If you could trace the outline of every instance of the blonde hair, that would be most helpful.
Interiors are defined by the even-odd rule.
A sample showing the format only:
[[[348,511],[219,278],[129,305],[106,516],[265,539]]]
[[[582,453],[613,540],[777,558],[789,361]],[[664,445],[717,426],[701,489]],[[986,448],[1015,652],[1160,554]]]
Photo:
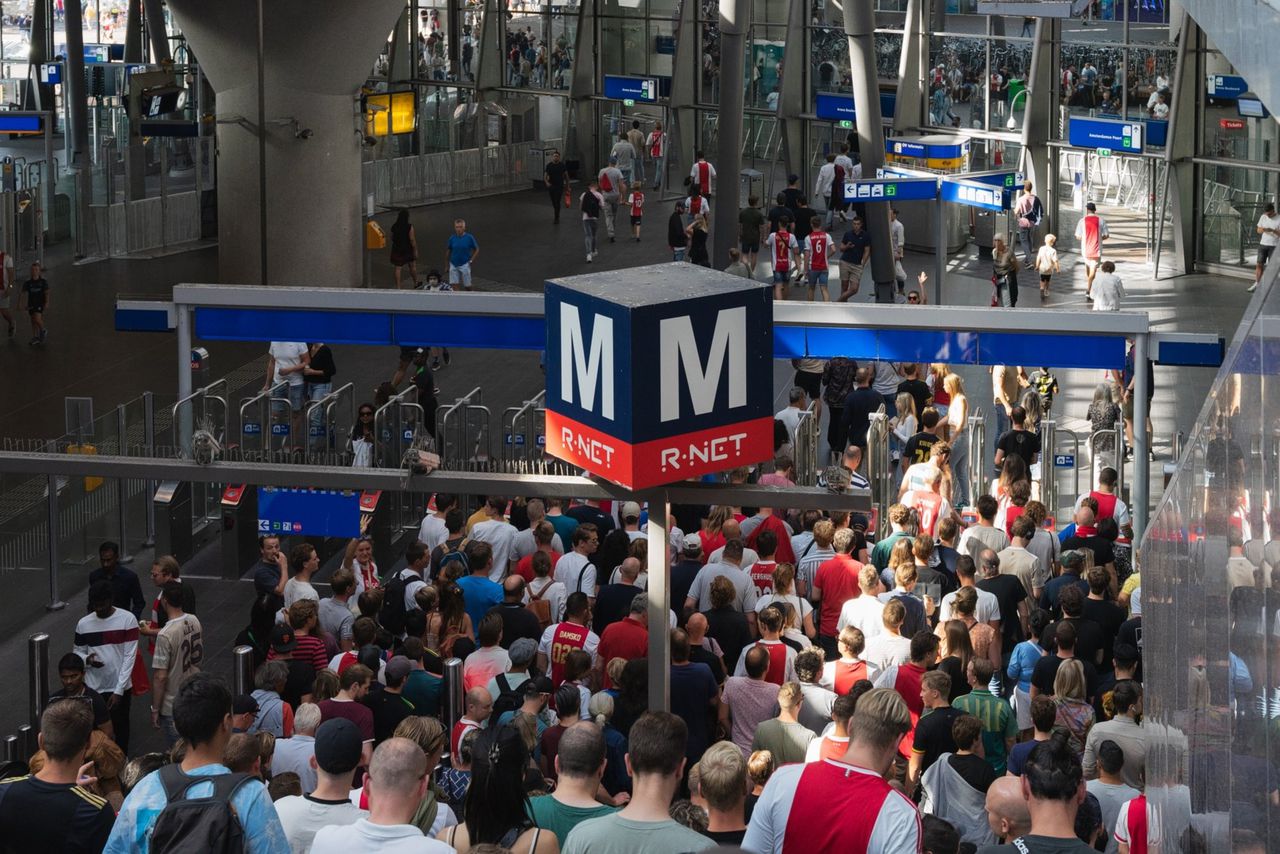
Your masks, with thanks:
[[[745,799],[748,774],[746,761],[740,748],[730,741],[720,741],[708,748],[700,760],[700,793],[711,807],[722,811],[731,809]]]
[[[1051,247],[1055,245],[1057,240],[1056,235],[1050,233],[1045,236],[1044,240],[1045,244]]]
[[[429,755],[436,752],[443,752],[445,748],[445,731],[440,721],[433,717],[412,715],[405,718],[398,724],[393,733],[393,737],[406,738],[415,742],[425,754]]]
[[[1061,700],[1083,700],[1086,688],[1084,672],[1082,664],[1077,659],[1068,659],[1059,666],[1053,684],[1055,698]]]
[[[919,417],[917,412],[916,414],[914,399],[910,393],[903,392],[898,394],[895,400],[895,405],[900,419],[909,415],[913,418]]]
[[[592,695],[588,705],[588,710],[597,725],[603,728],[608,722],[614,713],[615,706],[613,698],[610,694],[602,691]],[[614,661],[623,660],[615,657]]]
[[[711,534],[719,533],[725,521],[732,517],[732,507],[725,505],[720,505],[713,508],[707,518],[704,530]]]
[[[870,691],[860,697],[848,728],[854,739],[879,750],[883,750],[895,745],[911,727],[910,713],[904,700],[894,689],[878,688]]]
[[[954,396],[958,394],[964,395],[965,391],[963,381],[960,376],[954,373],[948,373],[943,380],[943,387],[947,394]]]
[[[778,704],[783,708],[789,709],[798,707],[802,701],[802,690],[799,683],[794,681],[785,683],[779,688],[778,697]]]

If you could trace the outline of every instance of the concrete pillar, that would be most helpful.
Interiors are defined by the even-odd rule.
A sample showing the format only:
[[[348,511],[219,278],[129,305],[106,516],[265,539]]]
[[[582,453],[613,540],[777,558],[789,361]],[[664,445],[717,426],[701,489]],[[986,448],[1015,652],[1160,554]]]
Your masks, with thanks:
[[[1027,88],[1030,93],[1023,98],[1024,116],[1021,139],[1022,156],[1020,169],[1034,185],[1034,190],[1040,198],[1047,219],[1042,230],[1046,233],[1054,233],[1055,224],[1053,218],[1057,189],[1050,163],[1050,150],[1048,145],[1057,111],[1054,82],[1057,78],[1055,40],[1061,26],[1059,19],[1039,18],[1036,24]]]
[[[813,177],[807,169],[808,160],[804,146],[804,120],[801,116],[807,104],[803,66],[793,63],[785,63],[781,77],[777,111],[777,120],[781,135],[782,153],[787,173],[802,176],[802,187],[811,187]],[[788,45],[806,45],[807,10],[804,3],[790,3],[787,10],[786,41]],[[766,209],[770,208],[771,200],[762,200]],[[828,5],[826,14],[830,14],[831,5]]]
[[[51,48],[49,44],[50,20],[52,13],[50,0],[35,0],[31,6],[32,21],[30,33],[29,70],[28,77],[33,83],[28,89],[23,104],[23,109],[47,110],[56,112],[53,86],[38,84],[40,65],[51,60]]]
[[[364,0],[357,9],[341,6],[319,7],[303,0],[272,0],[264,7],[265,83],[264,124],[260,127],[256,38],[245,33],[245,22],[257,21],[257,0],[169,0],[174,20],[189,40],[217,96],[219,231],[219,278],[225,282],[261,282],[262,239],[266,237],[268,283],[359,287],[362,277],[361,118],[356,110],[356,95],[405,0]],[[267,203],[265,236],[259,220],[259,134],[265,132]]]
[[[69,126],[66,130],[71,143],[69,165],[73,167],[85,164],[89,158],[87,97],[85,73],[82,8],[78,1],[65,4],[64,21],[67,56],[66,66],[67,78],[64,95],[67,99],[68,106]],[[54,110],[51,98],[48,106],[41,109]]]
[[[718,146],[717,159],[720,165],[716,203],[713,210],[712,247],[711,265],[720,270],[729,264],[729,249],[738,243],[737,217],[739,210],[740,183],[738,177],[741,164],[744,87],[744,59],[745,35],[750,23],[752,0],[719,0],[719,24],[721,36],[721,83],[717,138]]]
[[[566,137],[568,158],[580,162],[579,180],[584,184],[604,165],[599,162],[599,147],[596,143],[598,130],[592,98],[596,93],[596,75],[598,44],[593,2],[581,2],[578,11],[578,22],[574,45],[574,59],[569,82],[570,109],[572,117]]]
[[[696,13],[697,3],[685,2],[681,6],[676,32],[677,43],[673,63],[673,73],[670,97],[671,121],[668,129],[667,178],[679,188],[684,176],[688,174],[693,162],[697,141],[697,112],[696,107],[701,77],[701,35]]]
[[[904,34],[899,67],[899,78],[896,95],[894,122],[895,133],[900,135],[905,128],[923,127],[925,123],[924,106],[924,88],[928,70],[928,32],[925,26],[929,0],[908,0],[904,26]]]
[[[142,16],[141,0],[128,0],[126,23],[126,39],[124,49],[124,62],[129,63],[141,63],[143,59]]]
[[[1195,148],[1198,92],[1204,86],[1204,77],[1200,72],[1202,31],[1184,11],[1180,27],[1181,36],[1172,88],[1168,134],[1164,157],[1168,172],[1166,204],[1172,206],[1172,224],[1174,240],[1174,262],[1185,273],[1191,271],[1194,265],[1197,219],[1195,208],[1195,166],[1190,159],[1197,153]],[[1157,211],[1157,216],[1164,216],[1164,208]]]
[[[144,7],[146,28],[151,48],[151,63],[158,64],[171,61],[172,57],[170,49],[163,7],[163,0],[144,0]]]
[[[884,164],[885,153],[875,59],[874,18],[870,2],[845,2],[844,25],[849,44],[852,87],[856,114],[856,121],[863,175],[873,177]],[[871,266],[877,302],[891,302],[894,288],[894,264],[890,239],[888,202],[867,202],[866,207],[866,227],[872,242]]]
[[[485,99],[487,91],[495,89],[505,84],[504,28],[505,4],[497,0],[485,0],[485,8],[479,41],[476,46],[475,55],[477,95],[481,100]]]

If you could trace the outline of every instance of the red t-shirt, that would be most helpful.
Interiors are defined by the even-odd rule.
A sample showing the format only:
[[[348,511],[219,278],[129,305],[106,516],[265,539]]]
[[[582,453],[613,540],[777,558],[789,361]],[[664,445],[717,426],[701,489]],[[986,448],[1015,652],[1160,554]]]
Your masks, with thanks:
[[[630,193],[630,215],[634,217],[640,217],[642,216],[645,199],[643,192],[637,190]]]
[[[311,665],[316,672],[327,669],[329,658],[323,642],[319,637],[304,635],[295,635],[297,644],[292,654],[293,659],[306,662]],[[279,657],[273,649],[268,651],[267,660],[274,660]]]
[[[363,741],[372,741],[374,737],[374,724],[372,711],[362,703],[353,701],[341,701],[334,699],[322,700],[318,705],[322,715],[322,722],[334,718],[344,718],[354,723],[359,730]]]
[[[842,761],[848,750],[850,740],[848,736],[844,737],[824,736],[821,742],[819,759],[824,760],[829,759],[835,761]]]
[[[1103,493],[1095,490],[1090,492],[1090,496],[1098,503],[1097,519],[1109,518],[1114,517],[1115,513],[1117,498],[1114,494]]]
[[[532,569],[532,559],[533,555],[531,554],[520,559],[517,564],[515,572],[525,579],[526,583],[531,583],[534,579],[534,573]],[[561,553],[552,550],[548,553],[553,571],[556,564],[562,556]]]
[[[584,649],[590,632],[589,627],[567,622],[557,624],[551,638],[550,653],[550,677],[553,685],[558,686],[564,681],[565,660],[570,652],[576,649]]]
[[[909,757],[914,741],[914,732],[923,711],[923,701],[920,695],[921,682],[925,669],[910,662],[898,666],[894,689],[903,699],[909,710],[911,727],[900,742],[899,754],[905,758]]]
[[[769,665],[765,675],[765,680],[781,686],[786,680],[788,653],[789,647],[780,641],[759,640],[755,645],[763,648],[769,653]]]
[[[1083,220],[1083,238],[1081,242],[1081,253],[1083,257],[1091,259],[1100,258],[1102,253],[1101,228],[1101,219],[1096,215],[1086,215]]]
[[[837,634],[836,628],[841,610],[845,602],[860,595],[859,574],[863,565],[850,555],[837,554],[820,565],[813,582],[814,587],[821,590],[821,600],[819,604],[819,618],[818,633],[834,638]]]
[[[773,266],[776,272],[786,272],[789,268],[791,251],[796,248],[795,238],[784,229],[780,229],[769,236],[768,241],[773,251]]]
[[[809,234],[806,239],[809,256],[809,267],[811,271],[823,272],[829,269],[827,256],[830,246],[830,235],[822,231],[817,231]]]
[[[451,754],[455,762],[458,762],[460,743],[463,738],[469,730],[479,729],[479,724],[463,716],[456,722],[451,733],[451,740],[450,744]]]
[[[760,596],[772,594],[773,590],[773,580],[772,575],[777,566],[777,562],[761,560],[751,566],[748,573]]]
[[[866,661],[856,660],[852,663],[837,659],[834,664],[833,690],[837,695],[847,695],[856,682],[868,678]]]
[[[598,658],[606,667],[613,658],[620,657],[627,661],[646,657],[648,653],[648,631],[646,625],[629,617],[608,625],[602,634],[598,649]],[[604,677],[604,689],[613,687],[606,670]]]

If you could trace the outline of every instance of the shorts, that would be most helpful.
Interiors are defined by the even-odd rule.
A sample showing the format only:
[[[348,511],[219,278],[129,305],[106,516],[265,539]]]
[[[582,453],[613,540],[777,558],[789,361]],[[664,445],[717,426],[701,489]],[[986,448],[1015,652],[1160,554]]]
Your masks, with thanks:
[[[411,254],[407,255],[404,255],[393,253],[390,260],[392,265],[397,267],[412,263],[415,259]]]
[[[840,261],[840,276],[842,281],[852,280],[856,282],[860,282],[863,270],[863,265]]]
[[[641,225],[642,221],[642,217],[633,215],[629,217],[631,225],[636,226]]]
[[[788,280],[790,275],[790,270],[785,268],[783,269],[775,269],[773,272],[773,283],[781,283],[785,284]]]
[[[449,284],[460,284],[465,288],[470,289],[472,280],[470,262],[459,266],[450,263],[448,277]]]
[[[288,384],[288,398],[290,402],[291,409],[295,412],[301,410],[306,396],[306,390],[305,383]]]
[[[1102,258],[1089,258],[1087,257],[1083,259],[1087,272],[1092,273],[1096,272],[1102,262]]]
[[[29,306],[27,310],[29,315],[33,316],[38,315],[42,315],[45,307],[42,303],[41,305]]]
[[[1258,266],[1265,267],[1268,263],[1276,247],[1275,245],[1260,245],[1258,250],[1257,263]]]
[[[1051,278],[1051,274],[1045,273],[1041,273],[1039,277],[1042,284],[1046,284],[1050,282]]]
[[[810,399],[819,399],[821,392],[821,386],[822,374],[818,373],[796,370],[794,377],[794,384],[804,390]]]
[[[759,239],[749,241],[745,240],[740,242],[740,250],[742,254],[758,254],[760,249],[760,243]]]
[[[811,269],[807,275],[808,286],[812,289],[821,286],[826,286],[828,282],[829,274],[827,270],[816,271]]]
[[[1134,416],[1133,397],[1131,394],[1129,398],[1122,403],[1122,415],[1124,420],[1132,422]],[[1147,398],[1147,415],[1150,416],[1151,408],[1151,397]]]

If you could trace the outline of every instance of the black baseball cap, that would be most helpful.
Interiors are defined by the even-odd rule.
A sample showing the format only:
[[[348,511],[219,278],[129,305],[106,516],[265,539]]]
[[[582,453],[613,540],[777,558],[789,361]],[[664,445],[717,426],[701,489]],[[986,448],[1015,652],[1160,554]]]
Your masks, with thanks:
[[[292,651],[296,648],[297,644],[296,636],[291,627],[283,624],[278,624],[273,627],[270,637],[270,645],[273,650],[278,653],[287,653]]]
[[[253,696],[248,694],[238,694],[233,699],[233,714],[238,715],[250,713],[257,714],[259,710],[259,704]]]
[[[325,721],[317,728],[314,738],[314,753],[318,767],[328,773],[338,775],[349,774],[359,765],[363,748],[363,741],[360,731],[352,721],[344,718],[332,718]]]

